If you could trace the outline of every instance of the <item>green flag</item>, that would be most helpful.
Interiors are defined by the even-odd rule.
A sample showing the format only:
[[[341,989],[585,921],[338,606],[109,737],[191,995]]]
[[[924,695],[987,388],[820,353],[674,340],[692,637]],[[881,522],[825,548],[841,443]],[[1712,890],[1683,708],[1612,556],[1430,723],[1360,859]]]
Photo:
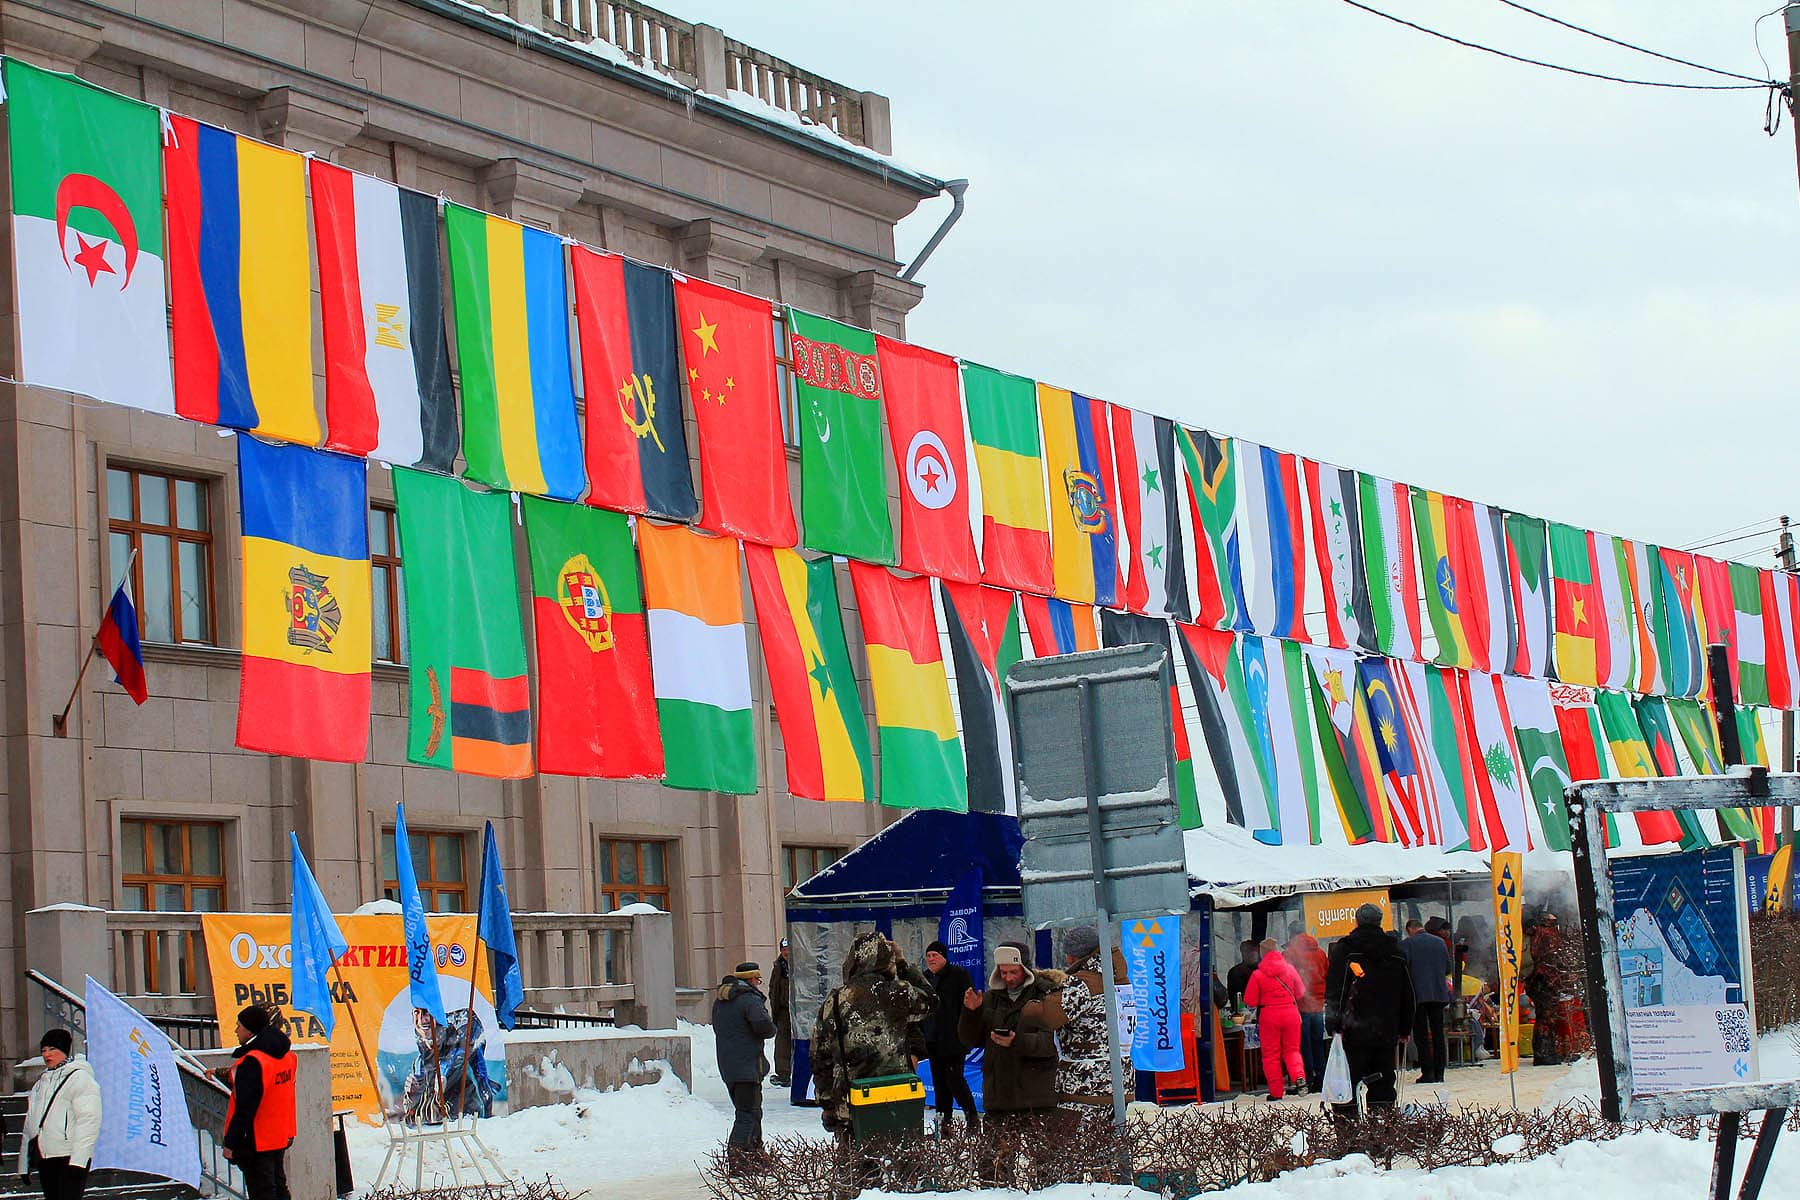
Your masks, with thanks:
[[[895,562],[894,540],[888,505],[882,437],[883,388],[873,333],[788,308],[789,349],[798,416],[801,459],[803,544],[810,549],[882,564]]]
[[[1515,725],[1514,733],[1530,792],[1546,842],[1551,849],[1561,851],[1571,849],[1570,827],[1564,803],[1564,791],[1570,780],[1562,742],[1557,730]]]

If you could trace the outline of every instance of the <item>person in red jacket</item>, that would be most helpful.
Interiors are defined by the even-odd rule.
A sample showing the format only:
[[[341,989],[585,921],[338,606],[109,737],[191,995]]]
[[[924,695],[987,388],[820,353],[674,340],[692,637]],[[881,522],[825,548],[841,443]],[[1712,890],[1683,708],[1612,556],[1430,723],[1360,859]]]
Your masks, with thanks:
[[[291,1200],[285,1174],[285,1153],[297,1133],[295,1086],[297,1061],[286,1033],[274,1023],[268,1010],[252,1005],[239,1013],[235,1030],[240,1043],[231,1066],[219,1072],[207,1071],[208,1076],[223,1077],[232,1089],[221,1144],[225,1157],[238,1166],[242,1174],[248,1200]]]
[[[1306,989],[1299,975],[1281,954],[1279,945],[1271,938],[1262,943],[1260,960],[1245,990],[1245,1004],[1256,1010],[1264,1073],[1269,1089],[1269,1099],[1275,1101],[1284,1098],[1287,1083],[1291,1083],[1298,1094],[1304,1094],[1307,1088],[1305,1068],[1300,1047],[1301,1024],[1299,1006]]]
[[[1298,1006],[1301,1020],[1301,1053],[1305,1065],[1307,1087],[1313,1091],[1321,1090],[1327,1054],[1324,1024],[1325,986],[1330,961],[1316,939],[1295,926],[1283,953],[1306,987]]]

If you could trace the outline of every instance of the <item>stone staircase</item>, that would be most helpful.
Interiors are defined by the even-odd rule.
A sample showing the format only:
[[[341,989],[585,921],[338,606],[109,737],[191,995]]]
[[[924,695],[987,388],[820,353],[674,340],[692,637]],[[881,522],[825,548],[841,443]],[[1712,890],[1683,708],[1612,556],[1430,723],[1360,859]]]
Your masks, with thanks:
[[[28,1106],[28,1092],[0,1095],[0,1200],[19,1200],[43,1195],[34,1175],[30,1181],[22,1180],[17,1173],[18,1157],[24,1121]],[[93,1200],[170,1200],[198,1196],[197,1192],[183,1184],[133,1172],[106,1170],[90,1173],[86,1195]]]

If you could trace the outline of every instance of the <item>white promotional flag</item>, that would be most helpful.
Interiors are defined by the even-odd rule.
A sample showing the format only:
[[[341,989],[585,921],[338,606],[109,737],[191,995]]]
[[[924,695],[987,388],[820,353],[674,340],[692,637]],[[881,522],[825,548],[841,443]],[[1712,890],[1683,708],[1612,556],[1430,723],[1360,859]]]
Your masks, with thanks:
[[[102,1122],[92,1159],[92,1169],[122,1169],[180,1181],[198,1189],[202,1177],[199,1151],[173,1050],[167,1037],[141,1014],[90,977],[85,984],[87,1055],[102,1095]]]

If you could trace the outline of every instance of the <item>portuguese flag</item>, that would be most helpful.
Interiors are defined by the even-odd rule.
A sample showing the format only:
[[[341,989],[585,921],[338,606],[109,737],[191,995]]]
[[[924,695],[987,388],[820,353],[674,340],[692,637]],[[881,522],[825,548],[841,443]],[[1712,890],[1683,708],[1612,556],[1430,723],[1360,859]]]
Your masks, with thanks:
[[[454,478],[397,467],[393,472],[401,544],[405,547],[404,593],[411,648],[408,758],[415,763],[489,777],[522,778],[532,774],[531,721],[524,642],[511,536],[513,509],[507,493],[472,490]]]
[[[878,725],[881,762],[881,804],[892,807],[967,811],[967,782],[937,630],[928,577],[899,578],[884,567],[850,561],[852,583],[862,621]]]
[[[868,732],[842,625],[833,559],[821,558],[810,562],[791,549],[746,544],[745,551],[756,614],[784,750],[789,793],[813,800],[867,801],[873,794],[873,772]]]
[[[534,626],[540,694],[538,743],[539,771],[550,774],[617,779],[661,778],[664,764],[652,684],[647,630],[630,527],[624,514],[528,496],[522,498],[532,574]]]
[[[883,387],[874,333],[789,308],[786,313],[798,418],[802,489],[802,532],[807,548],[879,563],[895,561],[895,542],[888,508],[882,436]]]

